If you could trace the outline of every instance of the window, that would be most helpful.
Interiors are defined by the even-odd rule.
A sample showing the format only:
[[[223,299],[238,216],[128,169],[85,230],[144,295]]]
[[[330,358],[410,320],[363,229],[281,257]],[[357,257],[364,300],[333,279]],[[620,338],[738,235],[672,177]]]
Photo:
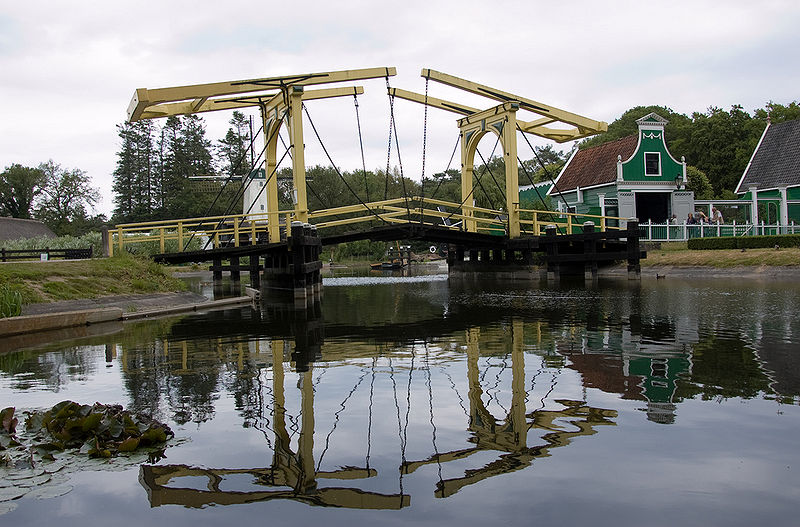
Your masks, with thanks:
[[[644,153],[645,167],[645,175],[652,176],[658,176],[661,174],[660,165],[660,153],[657,152],[653,153]]]

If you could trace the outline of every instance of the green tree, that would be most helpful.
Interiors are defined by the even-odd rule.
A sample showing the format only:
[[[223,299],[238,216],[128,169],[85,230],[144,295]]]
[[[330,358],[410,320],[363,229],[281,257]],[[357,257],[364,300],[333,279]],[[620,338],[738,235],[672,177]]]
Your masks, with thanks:
[[[720,196],[725,190],[732,191],[738,182],[756,146],[765,125],[763,121],[753,118],[738,105],[733,105],[729,111],[714,107],[710,108],[706,113],[695,112],[692,116],[692,123],[690,135],[680,146],[688,163],[695,166],[706,174],[714,190],[715,196]]]
[[[686,188],[694,192],[695,199],[705,200],[713,198],[713,188],[706,175],[699,169],[693,166],[687,166],[687,183]]]
[[[34,202],[42,191],[46,181],[45,174],[38,168],[25,167],[20,164],[13,164],[0,173],[0,215],[5,216],[7,215],[16,218],[30,219],[32,215]]]
[[[181,117],[170,117],[166,120],[158,146],[160,154],[160,172],[161,176],[159,194],[160,208],[159,215],[164,218],[190,217],[204,215],[214,197],[209,194],[201,195],[194,191],[195,187],[189,183],[192,176],[213,176],[215,173],[210,141],[205,137],[206,132],[204,120],[195,115]]]
[[[691,119],[685,115],[675,112],[667,106],[649,105],[651,106],[636,106],[626,111],[609,125],[607,132],[586,139],[580,143],[580,147],[584,149],[620,139],[638,132],[637,120],[653,112],[668,120],[665,133],[668,147],[673,155],[681,156],[680,145],[674,145],[675,142],[684,138],[691,124]]]
[[[38,167],[45,176],[46,182],[43,187],[36,211],[36,217],[42,221],[58,235],[75,234],[73,223],[82,223],[89,220],[87,209],[92,207],[99,199],[99,190],[90,185],[91,181],[87,173],[77,168],[69,170],[64,169],[53,161],[49,160]]]
[[[114,181],[113,185],[115,209],[113,215],[116,222],[144,221],[151,219],[157,204],[158,173],[153,141],[154,125],[149,119],[132,123],[123,123],[117,127],[121,143],[116,166],[113,176]]]
[[[229,122],[231,126],[227,131],[225,137],[218,141],[219,145],[220,161],[223,173],[227,175],[244,175],[248,173],[251,167],[253,161],[251,158],[249,146],[251,141],[249,120],[242,112],[234,111],[232,117]]]
[[[784,105],[770,101],[765,106],[765,108],[757,109],[754,114],[755,118],[765,121],[769,118],[771,122],[775,124],[793,120],[800,119],[800,104],[796,101],[791,102],[789,105]]]

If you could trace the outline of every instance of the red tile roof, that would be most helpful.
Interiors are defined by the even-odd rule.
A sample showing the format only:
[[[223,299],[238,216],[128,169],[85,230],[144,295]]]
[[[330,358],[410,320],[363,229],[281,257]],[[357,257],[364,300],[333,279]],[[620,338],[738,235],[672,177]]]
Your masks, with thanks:
[[[635,150],[638,143],[638,133],[620,139],[583,150],[577,152],[561,174],[556,183],[559,191],[564,192],[572,190],[579,186],[583,188],[612,182],[616,180],[617,174],[616,167],[618,155],[624,161],[631,157]],[[551,194],[557,191],[552,190]]]

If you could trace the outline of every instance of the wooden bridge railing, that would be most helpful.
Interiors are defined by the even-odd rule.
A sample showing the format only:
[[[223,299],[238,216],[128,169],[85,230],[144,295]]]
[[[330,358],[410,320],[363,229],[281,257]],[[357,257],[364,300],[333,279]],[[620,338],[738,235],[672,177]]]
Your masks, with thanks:
[[[270,240],[267,227],[271,221],[279,222],[282,239],[291,236],[291,229],[286,229],[296,218],[294,210],[270,213],[242,214],[121,224],[109,232],[109,254],[131,247],[149,245],[151,252],[179,252],[204,249],[212,241],[214,247],[279,241]],[[505,236],[508,231],[508,216],[501,211],[423,197],[407,198],[396,198],[380,201],[312,211],[307,216],[320,232],[337,227],[364,224],[366,228],[380,224],[394,224],[415,223]],[[520,209],[520,230],[525,235],[543,235],[546,226],[556,224],[559,234],[571,234],[580,232],[584,222],[592,220],[600,231],[619,228],[626,218],[582,214]],[[197,240],[193,245],[189,240]]]

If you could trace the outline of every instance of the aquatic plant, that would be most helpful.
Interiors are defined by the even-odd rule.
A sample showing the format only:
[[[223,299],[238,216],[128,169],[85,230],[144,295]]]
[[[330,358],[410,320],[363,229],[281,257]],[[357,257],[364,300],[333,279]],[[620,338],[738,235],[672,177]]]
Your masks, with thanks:
[[[22,298],[20,292],[12,288],[5,284],[0,285],[0,318],[18,316],[21,314],[22,306]]]
[[[16,430],[18,420],[13,407],[3,409],[0,413],[0,451],[6,454],[4,458],[7,464],[11,457],[7,451],[15,447],[22,447],[30,452],[36,452],[44,460],[53,460],[52,452],[78,449],[77,453],[94,457],[107,458],[142,447],[154,446],[165,442],[174,435],[168,426],[144,415],[125,411],[120,405],[84,405],[71,401],[62,401],[49,410],[25,412],[25,434],[19,437]]]
[[[18,418],[14,406],[0,410],[0,483],[0,515],[13,510],[19,498],[44,498],[61,496],[71,491],[73,487],[68,484],[72,473],[85,470],[119,470],[146,462],[154,462],[163,457],[166,444],[174,435],[168,426],[144,415],[125,411],[120,405],[82,405],[72,401],[64,401],[45,411],[26,411]],[[19,425],[24,419],[24,426]]]

